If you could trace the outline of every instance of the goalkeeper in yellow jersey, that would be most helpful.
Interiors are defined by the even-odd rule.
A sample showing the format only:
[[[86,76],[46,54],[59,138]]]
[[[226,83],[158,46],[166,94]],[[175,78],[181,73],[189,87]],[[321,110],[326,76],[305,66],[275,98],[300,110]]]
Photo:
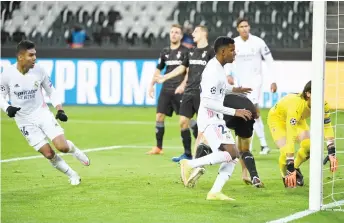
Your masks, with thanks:
[[[280,150],[279,165],[285,187],[296,187],[296,185],[303,186],[303,177],[299,168],[302,163],[309,159],[310,151],[310,136],[309,127],[306,120],[310,116],[311,96],[311,80],[305,86],[303,92],[299,94],[289,94],[281,99],[275,106],[270,109],[268,116],[268,125],[275,143]],[[328,155],[325,160],[330,162],[330,169],[333,173],[337,170],[338,164],[334,142],[334,133],[331,124],[330,113],[328,105],[325,101],[324,129],[324,133],[327,143]],[[294,161],[294,156],[295,150],[294,145],[297,139],[301,144]]]

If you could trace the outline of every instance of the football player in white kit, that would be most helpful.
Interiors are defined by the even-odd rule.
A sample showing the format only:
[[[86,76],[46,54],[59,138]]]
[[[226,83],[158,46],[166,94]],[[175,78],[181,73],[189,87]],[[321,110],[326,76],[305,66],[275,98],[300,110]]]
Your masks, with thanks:
[[[27,40],[22,40],[17,47],[17,63],[5,68],[1,76],[1,86],[0,105],[3,110],[9,117],[14,119],[19,129],[28,142],[28,144],[50,161],[51,165],[68,176],[71,184],[76,185],[80,184],[81,178],[51,147],[47,138],[51,140],[57,150],[64,153],[70,153],[84,165],[89,167],[90,163],[89,158],[70,141],[65,138],[63,129],[55,119],[65,122],[69,119],[63,110],[62,105],[48,75],[42,68],[35,64],[36,60],[36,52],[34,43]],[[50,97],[53,106],[57,109],[57,113],[55,117],[49,109],[43,98],[42,87]],[[6,99],[7,94],[12,105],[9,105]]]
[[[259,103],[263,79],[262,70],[262,56],[266,63],[268,72],[272,71],[273,58],[269,49],[264,40],[254,35],[250,34],[250,27],[247,19],[239,18],[237,21],[237,30],[241,36],[234,38],[236,47],[236,58],[234,63],[226,65],[224,69],[232,71],[226,71],[230,83],[240,86],[244,85],[253,89],[251,93],[246,96],[256,105],[258,117],[255,120],[254,129],[260,141],[261,149],[260,154],[264,155],[268,154],[270,150],[265,139],[264,125],[260,116]],[[277,91],[277,86],[274,75],[270,75],[273,79],[270,88],[273,93]],[[250,150],[252,152],[252,141]]]
[[[233,173],[235,165],[239,157],[239,153],[235,145],[235,142],[231,133],[223,119],[223,114],[240,117],[246,120],[252,118],[252,114],[249,110],[241,109],[234,109],[223,106],[225,94],[231,93],[234,87],[228,84],[225,71],[223,66],[227,63],[232,63],[235,56],[235,49],[234,40],[229,37],[219,37],[215,40],[214,47],[216,56],[208,62],[202,74],[201,86],[200,103],[197,120],[199,131],[205,138],[213,153],[202,157],[191,160],[184,159],[180,161],[181,171],[181,177],[186,187],[189,182],[190,176],[194,168],[201,167],[205,165],[221,164],[215,183],[207,196],[207,200],[234,200],[221,192],[223,187]]]

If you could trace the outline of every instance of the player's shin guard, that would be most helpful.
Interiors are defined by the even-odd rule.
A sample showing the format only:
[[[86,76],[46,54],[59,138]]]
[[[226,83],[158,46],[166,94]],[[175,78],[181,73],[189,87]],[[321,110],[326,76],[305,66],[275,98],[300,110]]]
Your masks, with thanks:
[[[245,164],[245,165],[249,172],[251,177],[251,179],[252,181],[254,177],[258,177],[259,179],[258,173],[256,167],[255,161],[253,155],[252,156],[251,152],[243,152],[241,157]]]
[[[185,155],[189,156],[190,157],[192,156],[191,151],[191,134],[189,129],[188,128],[186,129],[182,129],[181,132],[181,136],[184,148],[184,151]]]
[[[196,139],[198,135],[198,129],[197,122],[195,120],[191,119],[190,122],[190,127],[192,130],[194,138]]]
[[[70,166],[57,154],[55,154],[55,156],[50,160],[49,160],[53,167],[60,171],[68,176],[69,176],[74,172]]]
[[[164,132],[165,132],[164,122],[156,122],[156,135],[157,147],[161,149],[162,149],[163,141]]]
[[[210,193],[214,193],[221,192],[222,189],[225,184],[229,179],[233,172],[235,167],[235,162],[225,162],[227,163],[222,163],[219,169],[218,175],[211,190],[210,189]]]
[[[297,153],[295,161],[295,168],[299,168],[302,163],[309,159],[310,151],[310,139],[306,139],[300,142],[300,148],[298,152]]]

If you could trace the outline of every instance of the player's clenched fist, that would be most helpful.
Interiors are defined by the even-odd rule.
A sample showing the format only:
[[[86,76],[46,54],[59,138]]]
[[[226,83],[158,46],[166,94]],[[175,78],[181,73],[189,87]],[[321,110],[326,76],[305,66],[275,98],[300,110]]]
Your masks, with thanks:
[[[248,120],[252,118],[252,114],[249,110],[243,109],[236,109],[235,112],[235,116],[241,117],[242,118],[247,121]]]
[[[15,117],[16,114],[21,108],[10,106],[9,106],[6,111],[8,116],[11,118]]]
[[[56,115],[56,119],[58,119],[63,122],[65,122],[69,119],[68,118],[64,111],[62,110],[58,110],[57,114]]]

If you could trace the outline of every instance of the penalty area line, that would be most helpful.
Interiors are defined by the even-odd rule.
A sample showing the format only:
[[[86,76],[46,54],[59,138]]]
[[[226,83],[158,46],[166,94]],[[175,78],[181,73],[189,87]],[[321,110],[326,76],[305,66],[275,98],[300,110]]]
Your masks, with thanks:
[[[141,145],[143,146],[135,145],[116,145],[112,146],[103,147],[93,148],[81,150],[86,153],[111,150],[126,148],[142,149],[146,148],[150,148],[152,146],[147,146]],[[30,160],[32,159],[45,158],[41,155],[37,155],[35,156],[19,157],[2,160],[0,160],[0,163],[17,162],[15,161]],[[163,148],[170,149],[175,149],[182,148],[179,146],[168,146]],[[60,156],[71,155],[70,153],[58,153]]]

